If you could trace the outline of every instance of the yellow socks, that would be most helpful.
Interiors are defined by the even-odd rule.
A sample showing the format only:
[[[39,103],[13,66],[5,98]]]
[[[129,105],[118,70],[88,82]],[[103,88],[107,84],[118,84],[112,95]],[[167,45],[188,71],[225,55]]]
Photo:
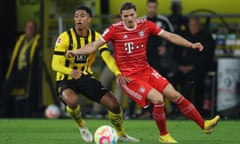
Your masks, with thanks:
[[[79,105],[74,109],[72,109],[68,106],[66,106],[66,109],[67,111],[75,121],[79,127],[81,127],[85,125],[85,123],[83,119],[82,118],[80,110],[80,105]]]
[[[118,135],[119,136],[124,134],[123,121],[123,113],[121,109],[121,112],[118,114],[113,113],[110,111],[108,111],[109,118],[111,122],[116,130]]]

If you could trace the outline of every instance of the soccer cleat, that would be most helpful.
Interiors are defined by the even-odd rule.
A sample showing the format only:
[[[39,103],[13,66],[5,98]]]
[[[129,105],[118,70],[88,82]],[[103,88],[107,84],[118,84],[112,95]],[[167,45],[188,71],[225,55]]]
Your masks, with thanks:
[[[92,142],[93,141],[93,137],[91,133],[87,127],[88,126],[82,126],[84,127],[79,127],[80,133],[82,137],[85,142]]]
[[[124,134],[120,136],[118,136],[118,142],[140,142],[140,140],[136,138],[126,135],[128,134]]]
[[[167,134],[159,137],[159,141],[164,144],[170,144],[177,143],[177,141],[169,134]]]
[[[217,125],[220,119],[220,116],[219,115],[215,116],[213,119],[209,120],[206,120],[204,123],[204,130],[203,128],[204,133],[209,134],[211,133],[213,128]]]

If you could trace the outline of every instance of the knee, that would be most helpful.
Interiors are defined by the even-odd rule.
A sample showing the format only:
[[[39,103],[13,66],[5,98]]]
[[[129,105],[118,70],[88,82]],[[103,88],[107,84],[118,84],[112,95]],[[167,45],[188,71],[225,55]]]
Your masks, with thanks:
[[[162,96],[160,95],[158,99],[153,100],[152,102],[155,106],[155,104],[160,104],[164,103]]]
[[[108,108],[111,112],[116,113],[120,113],[121,109],[119,104],[117,103],[112,103],[108,106],[110,107]]]
[[[177,101],[181,96],[181,95],[172,85],[168,85],[164,90],[163,93],[165,97],[169,100],[174,103],[178,102]]]
[[[171,102],[176,103],[181,96],[181,94],[177,91],[176,90],[174,91],[173,92],[169,94],[168,98]]]
[[[121,110],[120,105],[114,95],[111,94],[113,93],[108,93],[106,94],[101,98],[100,103],[106,108],[110,111],[114,113],[120,113]]]
[[[66,94],[63,93],[61,97],[61,100],[67,105],[71,108],[73,108],[73,109],[77,107],[78,103],[78,96],[76,95],[68,94],[64,93]]]
[[[78,99],[72,99],[66,102],[69,107],[74,109],[75,108],[77,107],[78,103]]]
[[[151,103],[156,104],[164,103],[163,96],[162,94],[157,91],[157,90],[154,89],[150,91],[148,97],[147,97],[150,102],[151,100]]]

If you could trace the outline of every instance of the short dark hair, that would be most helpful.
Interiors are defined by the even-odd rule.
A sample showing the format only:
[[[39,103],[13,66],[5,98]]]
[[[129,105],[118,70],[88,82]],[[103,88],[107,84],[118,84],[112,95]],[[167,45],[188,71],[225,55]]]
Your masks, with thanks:
[[[156,0],[147,0],[147,4],[150,3],[154,3],[158,4],[158,1]]]
[[[78,10],[82,10],[86,11],[89,15],[91,18],[92,16],[92,11],[89,7],[85,6],[77,6],[75,10],[75,12]]]
[[[130,2],[126,2],[122,4],[120,9],[120,13],[121,15],[123,10],[127,10],[134,9],[136,12],[136,8],[135,4],[134,4]]]

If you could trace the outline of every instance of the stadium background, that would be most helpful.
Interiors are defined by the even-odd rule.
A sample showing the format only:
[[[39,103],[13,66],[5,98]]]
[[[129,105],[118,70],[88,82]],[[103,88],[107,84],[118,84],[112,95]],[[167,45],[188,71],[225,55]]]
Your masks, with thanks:
[[[54,72],[51,71],[50,64],[52,52],[57,34],[73,24],[73,12],[76,5],[82,4],[90,6],[94,13],[94,18],[92,27],[101,33],[111,22],[111,18],[119,12],[119,7],[124,0],[67,0],[69,1],[61,0],[16,0],[14,1],[4,2],[1,8],[7,7],[10,12],[7,18],[2,11],[3,18],[11,23],[6,22],[5,25],[7,27],[11,26],[11,30],[6,37],[8,44],[3,45],[6,46],[4,51],[9,48],[14,41],[10,34],[15,35],[23,31],[25,21],[28,19],[33,19],[37,21],[39,26],[39,31],[43,37],[43,60],[42,71],[38,73],[42,78],[42,99],[43,107],[55,102],[54,95]],[[199,15],[204,19],[210,16],[211,20],[211,28],[214,29],[225,26],[224,23],[225,21],[231,29],[231,33],[233,33],[238,37],[240,19],[240,13],[239,9],[240,1],[234,0],[198,0],[194,1],[190,0],[181,0],[183,7],[183,14],[187,15],[197,10],[200,10]],[[166,15],[170,14],[170,8],[171,0],[159,0],[159,13]],[[146,0],[128,0],[136,3],[137,7],[138,15],[141,16],[145,15],[145,8]],[[95,63],[94,69],[98,75],[104,63],[100,60]],[[123,107],[127,106],[126,98],[124,98]],[[221,20],[224,19],[224,22]]]

